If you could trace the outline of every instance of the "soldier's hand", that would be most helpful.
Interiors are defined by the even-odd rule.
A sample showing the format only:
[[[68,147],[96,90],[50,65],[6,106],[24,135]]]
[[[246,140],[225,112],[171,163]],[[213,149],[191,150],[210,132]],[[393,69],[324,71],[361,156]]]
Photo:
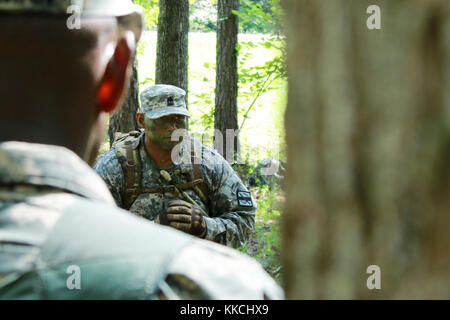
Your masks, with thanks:
[[[174,200],[168,203],[168,207],[166,211],[166,215],[169,225],[181,231],[183,231],[202,238],[206,235],[206,225],[205,221],[202,216],[200,208],[197,206],[182,200]]]

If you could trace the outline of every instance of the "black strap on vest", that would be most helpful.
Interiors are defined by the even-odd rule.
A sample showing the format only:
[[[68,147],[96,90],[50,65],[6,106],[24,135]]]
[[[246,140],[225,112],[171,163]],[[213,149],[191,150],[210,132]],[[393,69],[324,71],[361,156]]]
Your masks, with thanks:
[[[204,203],[209,207],[209,193],[206,184],[204,180],[203,172],[201,168],[201,164],[197,163],[194,162],[194,156],[192,152],[191,154],[191,162],[193,166],[193,175],[194,181],[199,180],[203,181],[202,182],[199,186],[194,187],[195,190],[198,194]]]
[[[137,148],[133,150],[133,145],[130,141],[126,141],[125,145],[126,159],[125,167],[126,173],[126,188],[124,200],[124,205],[125,203],[127,209],[129,209],[138,196],[141,188],[141,166],[139,153]]]

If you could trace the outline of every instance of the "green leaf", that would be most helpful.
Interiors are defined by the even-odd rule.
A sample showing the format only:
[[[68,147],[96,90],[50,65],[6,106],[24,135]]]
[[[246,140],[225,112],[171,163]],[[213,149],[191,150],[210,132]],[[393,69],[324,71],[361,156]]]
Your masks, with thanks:
[[[226,16],[222,16],[218,18],[219,23],[221,21],[222,21],[226,20],[230,17]]]
[[[234,10],[232,10],[231,13],[237,16],[244,16],[244,14],[238,11]]]

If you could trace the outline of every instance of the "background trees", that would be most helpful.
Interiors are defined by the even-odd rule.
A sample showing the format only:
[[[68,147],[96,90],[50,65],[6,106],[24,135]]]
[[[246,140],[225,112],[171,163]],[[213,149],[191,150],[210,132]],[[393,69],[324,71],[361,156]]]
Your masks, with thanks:
[[[188,87],[188,42],[189,20],[189,4],[188,0],[160,0],[159,4],[158,35],[157,49],[156,68],[156,84],[170,84],[181,88],[187,91]]]
[[[285,0],[284,5],[287,18],[288,71],[289,85],[288,106],[285,118],[288,149],[287,200],[283,217],[283,242],[286,293],[289,299],[318,298],[450,298],[450,263],[448,229],[450,222],[450,173],[449,169],[450,151],[449,93],[450,61],[449,11],[446,1],[370,1]],[[382,30],[369,30],[366,26],[368,4],[378,4],[381,8]],[[377,264],[381,269],[381,290],[368,291],[366,267]]]
[[[217,44],[216,67],[216,74],[214,127],[222,137],[215,136],[215,143],[217,148],[217,138],[221,142],[218,151],[220,153],[230,161],[229,156],[227,158],[225,150],[234,150],[234,154],[237,154],[239,140],[237,131],[238,127],[238,117],[237,103],[238,85],[237,56],[238,20],[238,16],[231,12],[239,9],[239,0],[218,0],[217,23]],[[233,131],[233,136],[227,135],[227,129]],[[234,148],[230,149],[230,143],[233,143]]]

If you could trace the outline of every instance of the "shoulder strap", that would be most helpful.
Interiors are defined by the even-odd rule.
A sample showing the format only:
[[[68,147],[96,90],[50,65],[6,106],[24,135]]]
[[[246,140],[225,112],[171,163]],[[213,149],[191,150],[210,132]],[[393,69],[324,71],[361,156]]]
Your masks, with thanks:
[[[195,160],[195,155],[193,150],[191,150],[191,161],[193,168],[193,179],[194,181],[199,180],[201,180],[201,183],[197,186],[194,187],[194,188],[204,202],[209,207],[210,198],[209,195],[208,189],[204,179],[203,172],[201,167],[201,163],[197,163]]]
[[[122,167],[126,184],[125,187],[125,192],[123,195],[123,208],[128,210],[141,192],[141,174],[142,176],[141,167],[141,163],[138,146],[142,133],[143,132],[133,131],[119,139],[115,145],[115,153]]]

